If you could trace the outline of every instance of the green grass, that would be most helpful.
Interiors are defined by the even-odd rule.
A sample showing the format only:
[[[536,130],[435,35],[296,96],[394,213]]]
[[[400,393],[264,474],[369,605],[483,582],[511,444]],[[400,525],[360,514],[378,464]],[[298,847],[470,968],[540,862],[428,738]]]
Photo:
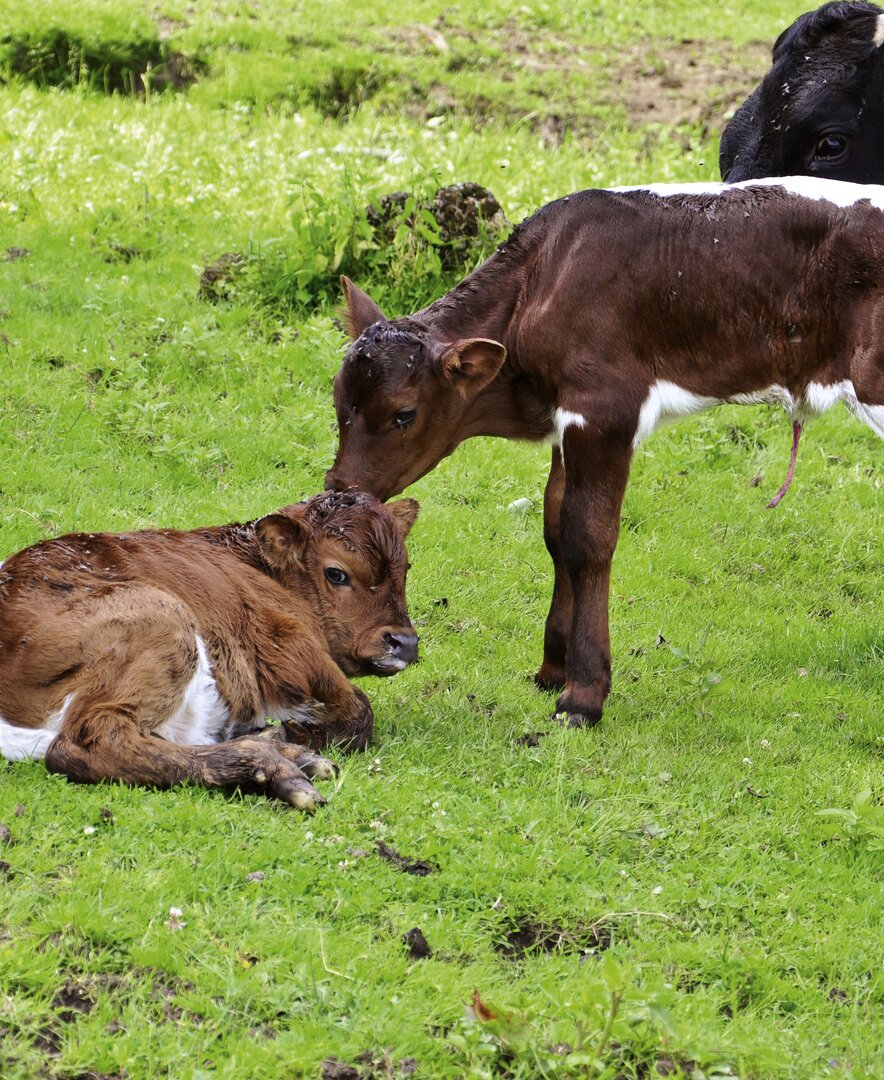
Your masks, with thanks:
[[[0,845],[0,1075],[6,1077],[318,1077],[331,1056],[367,1075],[424,1077],[730,1075],[749,1079],[884,1076],[882,789],[882,444],[840,411],[806,433],[793,492],[774,514],[763,508],[785,473],[790,431],[783,417],[761,409],[725,409],[661,433],[640,450],[627,497],[612,594],[615,685],[602,726],[590,732],[559,732],[548,723],[553,699],[532,689],[552,576],[540,533],[545,451],[486,439],[468,444],[413,489],[424,509],[411,539],[410,611],[422,634],[423,663],[389,681],[363,682],[376,707],[377,741],[369,754],[345,758],[328,806],[309,820],[259,798],[73,786],[38,766],[0,764],[0,818],[15,842]],[[330,387],[345,341],[334,321],[333,281],[343,266],[393,314],[416,308],[452,282],[435,253],[404,238],[378,251],[362,225],[361,208],[395,189],[427,195],[440,185],[472,179],[491,188],[513,222],[570,189],[650,180],[714,178],[722,117],[763,68],[763,48],[805,5],[478,4],[375,4],[121,3],[1,4],[6,37],[0,53],[0,249],[28,248],[30,256],[0,263],[0,556],[60,531],[208,524],[254,516],[318,490],[335,449]],[[16,45],[79,41],[137,72],[140,42],[151,41],[206,65],[190,90],[106,94],[99,60],[48,86],[12,66]],[[226,303],[197,299],[201,269],[229,250],[243,254],[246,268]],[[424,878],[401,873],[377,855],[377,840],[438,867]],[[686,56],[695,56],[698,83],[659,89],[657,79]],[[411,962],[400,936],[419,925],[434,955]],[[518,927],[542,944],[514,960],[507,936]],[[644,82],[669,110],[647,111],[632,91]],[[734,70],[732,89],[708,85],[710,63]],[[515,740],[538,729],[550,732],[534,747]]]

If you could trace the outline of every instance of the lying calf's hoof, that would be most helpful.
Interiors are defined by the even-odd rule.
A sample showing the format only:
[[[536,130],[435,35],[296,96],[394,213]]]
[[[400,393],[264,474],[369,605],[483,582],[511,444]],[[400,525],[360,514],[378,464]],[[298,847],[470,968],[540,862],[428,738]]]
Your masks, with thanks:
[[[295,759],[297,765],[307,777],[316,780],[330,780],[335,778],[339,771],[338,766],[332,761],[310,751],[305,751]]]
[[[328,800],[311,784],[308,774],[318,778],[326,778],[334,775],[334,763],[298,747],[298,760],[306,758],[307,769],[303,769],[294,760],[294,747],[277,746],[277,758],[256,769],[253,779],[255,785],[269,795],[284,801],[296,809],[312,813],[319,806],[325,805]]]
[[[326,804],[327,800],[309,784],[305,787],[290,785],[282,785],[275,793],[281,799],[297,810],[309,813],[313,813],[318,807]]]
[[[561,725],[570,729],[577,728],[586,728],[595,726],[601,721],[601,714],[592,714],[584,713],[568,710],[564,710],[555,712],[553,719]]]

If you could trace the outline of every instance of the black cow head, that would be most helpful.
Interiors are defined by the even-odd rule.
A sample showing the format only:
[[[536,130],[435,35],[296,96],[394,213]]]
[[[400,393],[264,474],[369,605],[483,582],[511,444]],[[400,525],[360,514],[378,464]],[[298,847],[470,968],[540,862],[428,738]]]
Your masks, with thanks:
[[[881,8],[866,2],[833,2],[803,15],[779,36],[773,48],[773,66],[726,127],[721,139],[719,165],[723,179],[732,182],[767,176],[811,175],[864,183],[884,183],[884,21]]]

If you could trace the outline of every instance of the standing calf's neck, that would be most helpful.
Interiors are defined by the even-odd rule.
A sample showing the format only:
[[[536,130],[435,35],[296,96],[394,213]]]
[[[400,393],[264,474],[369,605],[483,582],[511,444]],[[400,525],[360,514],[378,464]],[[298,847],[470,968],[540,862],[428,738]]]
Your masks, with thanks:
[[[325,483],[332,488],[362,487],[385,499],[414,483],[469,436],[490,435],[552,442],[553,460],[545,497],[545,538],[556,572],[538,683],[562,690],[556,710],[575,725],[597,722],[610,685],[608,590],[623,498],[634,448],[659,425],[722,403],[781,405],[793,421],[792,479],[799,432],[808,418],[839,400],[884,437],[884,368],[877,342],[884,338],[884,190],[801,178],[736,185],[583,192],[549,205],[523,224],[493,257],[448,294],[412,316],[388,320],[369,297],[344,278],[346,318],[352,342],[334,386],[340,446]]]

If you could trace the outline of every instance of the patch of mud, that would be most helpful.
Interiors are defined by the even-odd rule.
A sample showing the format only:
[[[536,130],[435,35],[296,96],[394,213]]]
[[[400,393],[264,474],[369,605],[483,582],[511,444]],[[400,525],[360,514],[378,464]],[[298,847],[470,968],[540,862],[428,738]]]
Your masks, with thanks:
[[[408,951],[409,960],[415,960],[429,958],[432,954],[432,950],[425,936],[419,927],[414,927],[402,935],[402,940]]]
[[[380,857],[402,872],[417,876],[426,876],[438,871],[438,867],[424,860],[410,858],[402,855],[383,841],[378,841],[377,850]]]
[[[11,246],[4,251],[2,258],[3,262],[9,262],[16,261],[30,257],[31,251],[25,247]]]
[[[380,1052],[366,1051],[356,1057],[354,1064],[346,1063],[335,1057],[329,1057],[322,1063],[321,1080],[392,1080],[397,1077],[413,1076],[417,1071],[417,1060],[409,1056],[395,1063],[388,1051]]]
[[[84,85],[99,92],[137,95],[147,92],[184,91],[208,70],[202,58],[175,51],[161,37],[139,37],[129,40],[88,40],[59,27],[53,27],[43,33],[14,38],[8,36],[0,41],[0,65],[7,74],[42,88],[56,87],[66,89]]]
[[[521,960],[527,954],[538,952],[550,954],[558,952],[568,955],[578,955],[582,957],[595,956],[609,948],[612,942],[612,935],[604,925],[577,926],[572,931],[556,925],[541,923],[527,917],[516,919],[515,926],[492,944],[498,954],[509,960]]]
[[[244,256],[237,252],[227,252],[218,257],[215,261],[205,267],[201,275],[198,293],[198,298],[214,303],[223,300],[229,299],[235,290],[236,280],[244,267],[246,263]]]
[[[474,250],[483,244],[497,242],[510,227],[500,204],[495,196],[487,189],[475,182],[463,182],[439,188],[431,199],[417,202],[409,215],[403,218],[410,196],[402,190],[382,197],[377,206],[367,206],[365,213],[379,243],[391,244],[401,223],[406,225],[414,231],[417,223],[429,213],[435,222],[438,232],[440,261],[447,270],[461,266]]]

